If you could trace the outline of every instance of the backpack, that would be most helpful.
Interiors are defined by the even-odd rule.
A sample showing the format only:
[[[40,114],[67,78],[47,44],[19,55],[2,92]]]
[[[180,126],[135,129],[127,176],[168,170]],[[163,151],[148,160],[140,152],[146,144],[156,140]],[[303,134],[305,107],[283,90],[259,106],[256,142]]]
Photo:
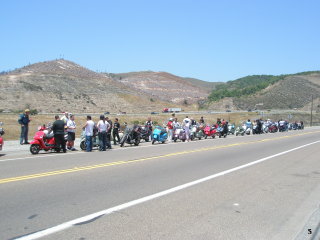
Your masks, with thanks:
[[[20,114],[18,119],[18,123],[21,124],[23,124],[22,120],[23,118],[23,114]]]

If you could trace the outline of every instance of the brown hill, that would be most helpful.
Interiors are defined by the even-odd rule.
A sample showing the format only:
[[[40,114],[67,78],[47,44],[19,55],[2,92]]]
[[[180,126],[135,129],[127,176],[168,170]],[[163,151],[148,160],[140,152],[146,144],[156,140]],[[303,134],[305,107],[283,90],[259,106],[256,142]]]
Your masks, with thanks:
[[[157,72],[148,71],[144,72],[136,72],[116,74],[109,74],[108,76],[112,77],[115,80],[137,91],[151,96],[154,98],[175,103],[195,103],[206,98],[210,92],[207,88],[200,84],[197,85],[196,83],[174,75],[169,73],[163,72]]]
[[[310,110],[311,104],[311,96],[313,96],[314,101],[314,110],[319,111],[320,109],[320,72],[309,72],[304,73],[300,73],[286,76],[283,80],[278,81],[278,82],[255,94],[250,96],[245,96],[238,98],[225,98],[217,102],[210,102],[207,107],[212,110],[215,109],[223,110],[228,109],[238,110],[257,109],[261,110],[274,109],[291,109]]]
[[[249,108],[253,109],[257,108],[262,109],[305,109],[307,105],[309,105],[311,101],[311,96],[313,96],[315,103],[319,102],[320,94],[320,73],[312,73],[314,74],[302,75],[295,75],[287,76],[284,80],[280,81],[257,94],[253,96],[246,98],[241,98],[236,101],[237,108],[245,109]],[[263,102],[263,106],[256,105]]]
[[[115,112],[143,112],[158,111],[165,106],[172,106],[157,100],[150,100],[150,96],[134,90],[119,82],[112,79],[104,74],[99,74],[67,60],[59,59],[59,60],[43,62],[30,65],[5,74],[0,75],[0,86],[2,90],[1,99],[2,100],[1,109],[20,110],[29,107],[45,112],[59,112],[64,110],[76,112],[102,112],[106,111]]]

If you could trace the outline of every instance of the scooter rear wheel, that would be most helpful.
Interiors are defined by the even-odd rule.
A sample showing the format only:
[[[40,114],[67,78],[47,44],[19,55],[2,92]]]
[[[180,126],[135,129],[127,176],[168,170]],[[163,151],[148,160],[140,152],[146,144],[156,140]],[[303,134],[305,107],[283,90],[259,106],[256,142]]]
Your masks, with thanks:
[[[40,150],[40,146],[37,144],[32,144],[30,147],[30,152],[33,154],[38,154]]]

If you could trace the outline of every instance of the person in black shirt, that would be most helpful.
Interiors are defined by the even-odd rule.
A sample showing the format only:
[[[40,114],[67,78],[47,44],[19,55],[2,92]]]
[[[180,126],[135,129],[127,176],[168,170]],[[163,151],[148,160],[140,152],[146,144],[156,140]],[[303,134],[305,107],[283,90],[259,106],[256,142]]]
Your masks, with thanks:
[[[64,138],[65,132],[65,123],[62,119],[61,121],[58,115],[56,115],[55,118],[56,121],[53,123],[52,128],[54,135],[56,146],[58,148],[62,147],[60,148],[62,149],[65,154],[66,152],[66,142]],[[57,151],[60,152],[60,150]]]
[[[107,116],[106,119],[106,120],[110,125],[110,127],[107,132],[107,143],[109,143],[107,147],[107,149],[111,149],[111,136],[113,125],[111,119],[110,120]]]
[[[153,125],[153,120],[152,122],[151,117],[148,117],[147,122],[146,120],[145,126],[149,133],[150,134],[149,139],[151,142],[153,135],[152,137]]]
[[[113,125],[113,137],[114,145],[116,145],[116,137],[119,144],[120,142],[120,137],[119,135],[120,125],[118,121],[118,118],[115,118],[115,121]]]
[[[205,124],[204,119],[202,115],[199,121],[200,124],[204,124],[204,122]]]

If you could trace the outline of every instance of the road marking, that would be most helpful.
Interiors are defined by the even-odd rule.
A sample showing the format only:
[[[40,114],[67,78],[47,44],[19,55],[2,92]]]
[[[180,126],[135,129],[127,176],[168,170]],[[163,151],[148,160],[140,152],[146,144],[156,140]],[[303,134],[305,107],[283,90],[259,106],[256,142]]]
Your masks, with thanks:
[[[57,154],[53,153],[54,154],[43,153],[43,154],[32,156],[27,157],[23,157],[7,159],[0,160],[0,162],[4,162],[11,161],[29,159],[33,159],[49,157],[57,157]],[[82,154],[87,152],[80,151],[78,152],[73,152],[63,153],[59,153],[58,157],[59,156],[62,156],[74,154]],[[289,135],[289,137],[299,136],[316,133],[319,133],[320,131],[316,131],[312,132],[306,132],[298,134],[293,135]],[[121,148],[122,147],[111,150],[113,151],[118,151],[136,149],[133,147],[127,147]],[[168,142],[165,144],[183,144],[192,143],[196,143],[199,141],[192,141],[190,142]],[[151,147],[164,146],[163,144],[154,144],[156,145],[139,146],[139,150],[141,148]],[[241,137],[232,136],[229,136],[228,139],[239,138]],[[252,135],[246,135],[246,137],[251,137],[258,136],[260,135],[256,135],[250,134]],[[212,141],[212,139],[208,138],[210,139],[204,139],[200,141]],[[222,140],[225,138],[216,138],[215,141],[218,140]],[[279,139],[277,138],[271,138],[274,139]],[[271,132],[270,135],[272,134]]]
[[[124,161],[118,161],[107,163],[93,165],[78,167],[53,171],[34,174],[20,176],[0,179],[0,184],[27,180],[45,177],[70,173],[73,173],[83,171],[87,171],[95,169],[119,165],[128,164],[147,161],[157,159],[161,159],[169,157],[194,153],[213,150],[227,148],[244,145],[259,143],[270,141],[273,141],[286,138],[291,138],[296,136],[305,135],[311,133],[305,133],[301,134],[288,136],[283,136],[275,138],[264,139],[255,141],[243,142],[217,146],[203,148],[199,148],[194,150],[190,150],[179,152],[172,153],[161,155],[156,156]]]
[[[211,175],[191,182],[168,189],[148,196],[125,203],[120,205],[97,212],[92,214],[69,221],[53,227],[18,238],[15,240],[32,240],[36,239],[56,233],[72,227],[92,220],[99,217],[103,216],[108,215],[114,212],[123,210],[133,206],[165,196],[185,189],[213,179],[222,176],[229,174],[242,169],[247,168],[252,166],[282,155],[301,149],[320,142],[320,140],[307,144],[282,152],[252,162]]]

